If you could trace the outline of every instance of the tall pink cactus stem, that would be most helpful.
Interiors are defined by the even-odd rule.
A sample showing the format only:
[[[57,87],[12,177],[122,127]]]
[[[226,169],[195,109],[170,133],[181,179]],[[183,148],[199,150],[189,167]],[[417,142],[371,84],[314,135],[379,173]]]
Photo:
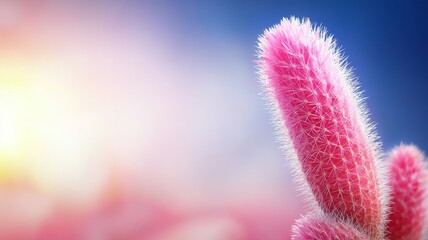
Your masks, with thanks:
[[[392,190],[391,195],[391,211],[388,217],[389,221],[387,227],[387,234],[388,239],[393,240],[406,239],[419,240],[423,239],[427,224],[427,207],[426,196],[428,187],[427,182],[428,173],[424,163],[424,157],[420,150],[414,146],[401,145],[393,149],[388,157],[390,178],[389,183]]]
[[[355,240],[370,240],[367,236],[356,229],[351,225],[338,221],[338,220],[325,217],[306,216],[298,220],[294,226],[292,230],[293,234],[292,239],[295,240]]]
[[[320,207],[327,213],[347,219],[363,229],[373,238],[382,237],[386,204],[379,170],[377,137],[368,121],[366,112],[363,107],[351,73],[345,66],[345,60],[340,54],[333,39],[323,29],[311,26],[310,20],[282,19],[280,24],[268,29],[259,39],[259,61],[260,77],[272,98],[280,127],[285,126],[284,133],[290,141],[292,155],[298,158],[297,171],[302,170],[306,180]]]

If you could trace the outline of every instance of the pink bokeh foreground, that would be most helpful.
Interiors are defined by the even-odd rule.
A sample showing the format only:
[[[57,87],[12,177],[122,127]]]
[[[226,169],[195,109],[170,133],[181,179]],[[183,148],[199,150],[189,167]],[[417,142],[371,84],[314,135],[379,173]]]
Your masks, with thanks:
[[[297,213],[287,213],[283,206],[270,202],[252,202],[245,199],[238,203],[196,210],[184,210],[168,201],[164,203],[148,198],[133,191],[129,192],[123,191],[129,187],[125,187],[118,176],[114,175],[103,193],[89,204],[79,206],[55,202],[26,186],[2,186],[1,197],[1,210],[4,215],[0,219],[1,224],[0,233],[0,239],[45,240],[55,239],[74,240],[113,239],[134,240],[138,239],[151,240],[181,240],[204,239],[233,240],[254,240],[266,238],[272,239],[282,239],[291,232],[283,227],[292,224],[294,219],[287,216],[299,214]]]

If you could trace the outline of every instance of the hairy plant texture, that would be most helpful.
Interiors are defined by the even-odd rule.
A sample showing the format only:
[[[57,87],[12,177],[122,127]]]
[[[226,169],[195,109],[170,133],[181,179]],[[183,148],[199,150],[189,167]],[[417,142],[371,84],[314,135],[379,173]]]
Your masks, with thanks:
[[[381,238],[384,224],[385,208],[383,185],[379,177],[378,156],[378,147],[372,125],[368,123],[367,114],[363,107],[351,73],[345,66],[344,60],[331,36],[327,36],[323,29],[311,26],[310,20],[301,21],[295,18],[281,20],[280,24],[266,31],[259,39],[259,61],[260,77],[273,99],[273,103],[280,126],[285,126],[285,131],[291,150],[298,160],[298,171],[302,170],[312,193],[324,212],[350,221],[365,231],[373,238]]]
[[[426,196],[428,187],[427,182],[427,177],[428,173],[424,163],[424,157],[420,150],[414,146],[401,145],[393,149],[388,157],[390,178],[389,183],[392,190],[391,195],[391,211],[389,215],[389,220],[387,228],[387,238],[393,240],[406,239],[410,239],[414,240],[423,239],[427,224],[426,220],[427,214]]]
[[[296,225],[293,226],[293,234],[292,239],[295,240],[370,240],[367,236],[360,232],[351,225],[330,218],[322,217],[307,216],[297,221]]]

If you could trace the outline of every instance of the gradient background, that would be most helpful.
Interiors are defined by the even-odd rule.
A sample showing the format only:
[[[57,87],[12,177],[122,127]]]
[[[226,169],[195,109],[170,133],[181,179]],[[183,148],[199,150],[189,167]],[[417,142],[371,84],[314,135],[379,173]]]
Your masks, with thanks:
[[[325,25],[338,41],[360,81],[371,113],[386,151],[401,142],[415,144],[424,150],[428,150],[428,100],[425,96],[428,89],[428,35],[427,4],[417,1],[410,3],[391,1],[373,3],[277,1],[47,1],[2,0],[0,8],[0,239],[79,239],[218,240],[261,239],[266,240],[289,239],[291,226],[296,218],[305,211],[305,205],[291,179],[291,172],[274,137],[274,130],[262,96],[254,67],[256,39],[267,28],[288,16],[309,17],[314,23]]]

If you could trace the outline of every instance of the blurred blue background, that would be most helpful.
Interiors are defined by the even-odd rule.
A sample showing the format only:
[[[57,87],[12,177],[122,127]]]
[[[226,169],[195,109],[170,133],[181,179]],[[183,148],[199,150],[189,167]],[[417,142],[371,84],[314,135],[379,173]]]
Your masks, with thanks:
[[[245,50],[247,59],[246,64],[249,69],[253,66],[257,37],[267,28],[278,23],[284,16],[309,17],[313,22],[327,27],[329,33],[334,35],[355,71],[367,98],[367,103],[386,150],[402,142],[415,144],[428,152],[428,126],[428,100],[426,96],[428,89],[428,20],[426,15],[428,8],[426,1],[273,1],[189,1],[171,2],[157,1],[146,4],[153,8],[167,21],[178,23],[178,47],[190,48],[199,44],[198,37],[222,36],[239,42]],[[256,84],[256,76],[252,75],[247,79],[236,79],[236,81],[248,81],[252,84]],[[228,51],[220,46],[218,51]]]

